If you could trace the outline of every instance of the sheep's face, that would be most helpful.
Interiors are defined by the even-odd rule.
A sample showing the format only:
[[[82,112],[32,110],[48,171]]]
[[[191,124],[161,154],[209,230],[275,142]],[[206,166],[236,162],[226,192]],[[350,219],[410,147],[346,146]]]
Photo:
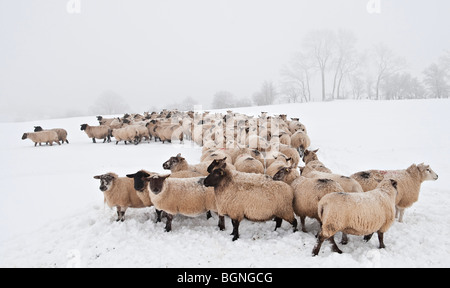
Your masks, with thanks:
[[[425,165],[422,163],[417,166],[417,167],[420,172],[422,176],[422,181],[433,180],[433,181],[438,179],[438,175],[431,169],[429,165]]]
[[[180,156],[182,155],[179,154],[175,157],[171,157],[170,159],[163,163],[163,168],[167,170],[170,170],[174,168],[180,163],[186,159]]]
[[[34,132],[44,131],[42,130],[44,129],[40,126],[34,126],[35,130],[34,128]]]
[[[81,124],[81,128],[80,129],[81,131],[86,130],[87,126],[87,124]]]
[[[27,133],[24,133],[22,137],[22,141],[23,140],[27,139]]]
[[[160,193],[163,189],[163,185],[165,180],[171,175],[169,174],[167,175],[162,175],[164,176],[158,175],[154,175],[147,178],[149,180],[150,190],[156,195]]]
[[[115,178],[113,175],[109,174],[104,174],[102,175],[94,176],[94,179],[99,179],[100,181],[100,185],[99,189],[103,192],[108,191],[111,187]]]
[[[312,151],[306,150],[304,150],[303,159],[302,159],[305,164],[311,161],[318,160],[317,154],[316,154],[318,151],[318,149]]]
[[[227,157],[222,158],[224,159],[217,159],[213,160],[209,166],[208,165],[207,172],[210,173],[212,172],[214,168],[220,167],[221,168],[225,168],[226,162]]]
[[[134,174],[127,174],[126,177],[135,179],[134,180],[134,189],[139,192],[143,192],[147,186],[149,181],[146,179],[151,176],[150,174],[142,170]]]
[[[223,169],[225,168],[216,168],[204,179],[203,184],[207,187],[214,187],[218,186],[225,177],[226,175],[226,171]]]

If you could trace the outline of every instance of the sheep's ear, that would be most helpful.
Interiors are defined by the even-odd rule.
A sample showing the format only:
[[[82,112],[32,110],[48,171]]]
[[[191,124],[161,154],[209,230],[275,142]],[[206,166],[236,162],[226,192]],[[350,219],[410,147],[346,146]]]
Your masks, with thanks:
[[[312,152],[317,153],[319,149],[320,148],[317,149],[312,151]]]
[[[136,174],[137,173],[133,174],[127,174],[126,177],[130,178],[134,178]]]
[[[390,181],[392,185],[396,190],[397,188],[397,184],[398,184],[396,180],[390,179]]]
[[[96,179],[101,179],[101,175],[97,175],[92,178]]]

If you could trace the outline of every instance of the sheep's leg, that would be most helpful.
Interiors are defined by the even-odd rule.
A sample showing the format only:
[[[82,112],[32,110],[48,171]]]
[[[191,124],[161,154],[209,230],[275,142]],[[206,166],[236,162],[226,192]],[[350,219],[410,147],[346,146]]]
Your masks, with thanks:
[[[173,220],[173,215],[168,213],[166,213],[167,220],[166,223],[165,230],[166,232],[170,232],[172,228],[171,229],[172,218]]]
[[[328,239],[332,244],[332,251],[334,252],[338,252],[336,253],[342,254],[342,252],[338,247],[334,239],[334,235],[332,236]]]
[[[342,235],[341,239],[340,244],[344,245],[348,244],[348,237],[346,233],[342,233]]]
[[[367,242],[372,238],[373,234],[372,232],[371,234],[365,235],[363,239],[364,239],[365,242]]]
[[[157,209],[156,208],[157,220],[156,218],[156,223],[161,222],[161,217],[162,211]]]
[[[224,216],[220,216],[219,214],[219,220],[218,224],[220,231],[226,230],[225,229],[225,223]]]
[[[211,212],[209,209],[206,214],[207,220],[212,217]]]
[[[241,221],[232,219],[233,229],[233,231],[231,235],[233,235],[234,236],[232,240],[233,241],[237,240],[239,237],[239,226],[240,222]]]
[[[322,244],[326,238],[320,231],[318,238],[317,236],[317,242],[314,248],[313,247],[312,255],[314,256],[318,255],[319,252]]]
[[[65,140],[68,145],[69,143],[69,141],[67,139]]]
[[[385,248],[383,237],[384,233],[383,233],[379,231],[377,231],[379,243],[379,248],[382,249],[380,248]]]
[[[116,146],[119,142],[120,141],[116,141]]]
[[[38,141],[37,143],[36,141],[34,146],[36,147],[38,143]],[[41,143],[39,143],[39,144],[40,144]]]
[[[277,228],[281,227],[282,222],[282,218],[276,217],[275,216],[275,220],[276,224],[274,232],[275,231],[277,230]]]
[[[308,232],[306,231],[305,222],[305,218],[307,217],[303,216],[300,216],[300,220],[302,228],[302,232],[306,232],[304,233]]]
[[[93,138],[92,139],[93,143],[96,143],[95,137]]]

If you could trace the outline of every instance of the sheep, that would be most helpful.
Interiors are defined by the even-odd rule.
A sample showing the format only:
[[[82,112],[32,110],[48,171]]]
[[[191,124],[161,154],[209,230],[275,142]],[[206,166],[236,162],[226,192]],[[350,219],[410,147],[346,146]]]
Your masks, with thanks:
[[[305,164],[307,164],[312,161],[319,160],[317,156],[317,153],[319,149],[313,150],[311,150],[305,149],[302,159]]]
[[[249,154],[242,154],[238,156],[234,165],[237,171],[249,173],[255,173],[264,174],[264,165],[259,161],[253,157]]]
[[[317,210],[319,201],[323,196],[333,192],[344,192],[344,190],[339,183],[333,180],[325,178],[308,178],[299,175],[298,171],[293,167],[282,167],[273,177],[274,180],[279,181],[283,181],[291,185],[294,191],[294,197],[293,206],[295,214],[300,217],[301,226],[303,232],[306,232],[305,221],[306,217],[308,217],[320,221]],[[347,239],[346,235],[342,235],[342,243],[346,243]]]
[[[170,157],[167,161],[163,163],[163,169],[170,170],[172,173],[182,171],[189,171],[197,173],[201,175],[206,176],[208,175],[207,168],[209,164],[206,162],[202,162],[198,164],[194,165],[189,165],[185,158],[182,157],[180,153],[173,157]]]
[[[302,175],[309,178],[326,178],[331,179],[338,182],[341,185],[345,192],[364,192],[361,186],[356,180],[349,177],[338,174],[326,172],[323,172],[315,170],[312,171],[307,173],[303,172],[306,170],[302,170]],[[309,162],[307,166],[313,162],[316,162],[314,161],[310,162]]]
[[[182,144],[184,135],[183,132],[183,128],[181,125],[177,124],[170,124],[166,125],[158,124],[154,127],[154,131],[158,137],[163,143],[167,141],[170,143],[174,140],[178,139]]]
[[[385,248],[383,237],[384,233],[391,227],[395,220],[395,201],[398,184],[396,180],[390,179],[385,179],[372,191],[354,193],[336,192],[325,195],[319,202],[318,207],[318,212],[322,225],[317,242],[312,252],[314,257],[318,254],[324,240],[329,239],[333,246],[333,252],[342,253],[334,241],[334,235],[339,231],[354,235],[364,235],[364,240],[368,242],[375,231],[378,234],[379,248]]]
[[[104,193],[105,201],[110,208],[115,207],[117,208],[117,213],[118,217],[116,221],[123,221],[125,220],[124,216],[127,208],[141,208],[146,207],[152,205],[147,205],[139,198],[135,189],[134,188],[134,181],[126,177],[118,177],[118,175],[112,172],[92,177],[95,179],[99,179],[101,184],[99,188]]]
[[[291,136],[291,147],[296,148],[301,158],[302,156],[303,158],[304,150],[306,149],[310,146],[311,142],[309,136],[304,132],[300,130],[296,132]]]
[[[398,194],[396,200],[396,216],[399,222],[403,222],[404,210],[412,206],[418,199],[422,182],[430,180],[438,180],[438,175],[427,165],[422,163],[418,165],[412,164],[407,169],[399,170],[371,170],[354,173],[350,177],[360,183],[364,191],[373,190],[383,179],[390,178],[396,180],[398,183]]]
[[[65,129],[61,128],[56,128],[52,129],[48,129],[48,130],[52,130],[56,132],[58,136],[58,140],[62,142],[61,143],[62,145],[65,141],[68,145],[69,143],[69,141],[67,139],[67,132]],[[34,132],[45,131],[41,126],[34,126]]]
[[[266,160],[266,163],[271,163],[267,166],[266,170],[265,174],[266,174],[272,177],[283,167],[288,166],[290,166],[291,160],[291,158],[289,158],[285,155],[281,153],[278,153],[278,156],[271,160],[275,160],[273,161]]]
[[[80,130],[85,132],[88,136],[90,138],[92,138],[93,143],[97,143],[95,139],[104,139],[103,143],[108,142],[108,144],[111,140],[110,138],[111,134],[111,130],[108,126],[104,125],[95,126],[91,126],[87,124],[81,124],[81,126]]]
[[[130,125],[132,126],[127,126],[122,128],[114,129],[112,131],[112,135],[116,140],[116,146],[120,141],[124,141],[125,145],[126,145],[128,140],[129,143],[134,142],[136,146],[138,143],[139,136],[139,132],[138,131],[134,125]]]
[[[321,161],[317,160],[311,160],[313,161],[309,161],[304,167],[300,167],[300,169],[302,173],[302,175],[306,175],[305,176],[314,171],[318,171],[326,173],[332,173],[332,171],[324,165]]]
[[[292,204],[293,200],[293,190],[288,184],[279,181],[275,181],[270,177],[266,175],[239,172],[229,168],[226,159],[214,160],[210,165],[211,169],[210,173],[204,180],[205,187],[214,187],[216,202],[219,216],[227,215],[232,219],[233,229],[233,242],[239,238],[239,223],[245,218],[251,221],[264,221],[271,220],[274,216],[276,220],[276,229],[281,226],[282,219],[288,222],[294,227],[294,233],[297,229],[297,221],[295,217]]]
[[[166,233],[172,231],[172,220],[174,215],[179,214],[191,217],[197,216],[202,213],[209,211],[217,211],[214,189],[210,188],[206,188],[203,184],[205,177],[179,178],[169,178],[170,174],[164,175],[155,174],[151,175],[143,175],[141,180],[135,180],[135,189],[138,191],[144,191],[148,186],[151,200],[156,209],[166,212],[167,216],[167,220],[165,228]],[[224,216],[219,216],[219,220],[218,225],[221,231],[225,229]]]
[[[22,137],[22,140],[28,139],[32,140],[35,144],[34,146],[36,147],[38,143],[41,145],[41,143],[49,143],[50,146],[52,146],[54,141],[55,142],[59,144],[57,145],[61,145],[61,143],[59,142],[57,133],[54,131],[49,130],[49,131],[32,132],[24,133]]]

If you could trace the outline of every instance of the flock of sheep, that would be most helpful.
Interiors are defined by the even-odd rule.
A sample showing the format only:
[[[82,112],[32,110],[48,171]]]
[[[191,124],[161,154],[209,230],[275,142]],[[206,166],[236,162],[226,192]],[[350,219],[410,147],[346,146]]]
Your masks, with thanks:
[[[371,170],[358,172],[348,176],[334,173],[318,159],[317,150],[308,150],[311,142],[305,126],[296,118],[287,119],[287,115],[268,116],[264,111],[258,118],[232,112],[212,114],[163,110],[159,113],[126,114],[122,117],[108,119],[98,116],[99,126],[80,125],[91,140],[100,139],[110,142],[113,136],[117,144],[121,141],[137,144],[143,141],[158,140],[165,142],[188,139],[202,146],[202,154],[198,164],[189,163],[179,154],[162,163],[163,169],[170,170],[170,174],[161,174],[144,170],[121,177],[112,172],[95,176],[100,182],[100,188],[109,207],[117,207],[117,221],[123,221],[126,209],[155,206],[158,223],[164,215],[167,219],[164,231],[171,231],[173,217],[178,214],[193,217],[206,213],[208,219],[213,211],[219,215],[218,225],[220,230],[225,230],[225,217],[231,218],[233,241],[239,239],[239,225],[242,220],[259,221],[275,220],[275,229],[279,228],[283,220],[288,221],[296,232],[298,225],[296,215],[300,218],[302,232],[307,232],[305,225],[306,217],[318,220],[321,228],[312,254],[317,256],[324,241],[329,240],[335,252],[342,253],[334,239],[336,232],[342,232],[341,245],[348,242],[347,234],[363,236],[367,242],[376,231],[380,248],[384,248],[383,235],[392,225],[397,217],[402,222],[405,208],[412,206],[418,199],[421,183],[428,180],[437,180],[438,176],[427,164],[413,164],[405,170]],[[23,139],[29,138],[37,144],[67,141],[67,135],[59,131],[49,130],[24,134]],[[301,160],[304,166],[299,166]]]

